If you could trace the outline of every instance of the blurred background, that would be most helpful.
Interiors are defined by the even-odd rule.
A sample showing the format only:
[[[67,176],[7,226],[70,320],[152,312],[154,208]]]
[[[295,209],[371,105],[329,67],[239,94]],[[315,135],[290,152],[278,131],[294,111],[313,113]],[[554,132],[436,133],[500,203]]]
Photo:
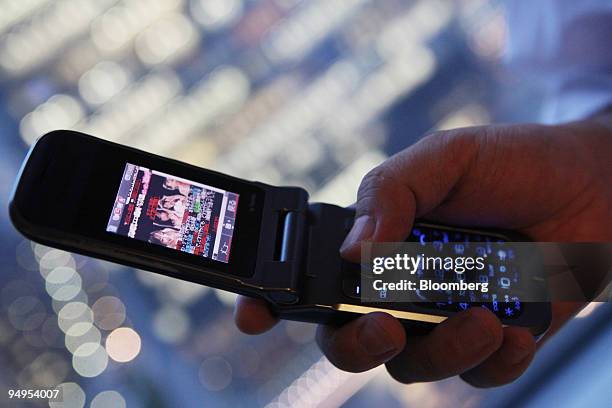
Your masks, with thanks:
[[[23,240],[9,223],[6,210],[11,186],[28,146],[40,135],[57,128],[80,130],[103,138],[248,179],[304,186],[315,200],[347,205],[353,201],[361,177],[371,168],[431,130],[490,123],[536,120],[543,94],[537,85],[504,69],[502,56],[507,37],[502,3],[494,0],[348,0],[1,0],[0,5],[0,203],[4,209],[0,221],[0,398],[11,406],[29,406],[24,402],[6,401],[7,390],[61,386],[65,403],[50,403],[51,407],[124,407],[279,406],[422,407],[539,404],[554,398],[568,403],[579,386],[600,403],[604,385],[610,383],[609,352],[598,354],[612,338],[610,305],[591,305],[542,351],[525,377],[511,385],[490,391],[473,389],[456,379],[406,386],[393,382],[381,368],[357,375],[337,371],[319,352],[314,341],[315,325],[284,321],[267,334],[251,338],[238,332],[232,321],[233,294],[55,250]],[[592,375],[578,376],[586,367]],[[31,406],[49,406],[44,400]]]

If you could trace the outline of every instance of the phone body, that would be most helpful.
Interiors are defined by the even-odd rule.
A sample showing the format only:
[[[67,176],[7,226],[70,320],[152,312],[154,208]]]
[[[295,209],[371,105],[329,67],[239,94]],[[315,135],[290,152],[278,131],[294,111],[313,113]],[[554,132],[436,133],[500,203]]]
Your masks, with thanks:
[[[321,323],[338,324],[375,310],[386,311],[417,329],[428,330],[462,308],[425,303],[362,303],[359,297],[359,266],[340,259],[339,249],[354,220],[353,210],[325,203],[309,204],[307,192],[300,187],[278,187],[233,177],[71,131],[55,131],[41,137],[31,148],[21,170],[10,201],[10,217],[16,228],[28,238],[43,244],[83,254],[244,295],[266,299],[280,318]],[[536,335],[542,334],[549,326],[551,315],[549,302],[522,304],[520,314],[510,317],[497,313],[504,324],[527,327]],[[472,237],[490,237],[497,240],[514,241],[520,238],[515,233],[437,225],[417,220],[414,228],[424,236],[447,231],[468,240]]]

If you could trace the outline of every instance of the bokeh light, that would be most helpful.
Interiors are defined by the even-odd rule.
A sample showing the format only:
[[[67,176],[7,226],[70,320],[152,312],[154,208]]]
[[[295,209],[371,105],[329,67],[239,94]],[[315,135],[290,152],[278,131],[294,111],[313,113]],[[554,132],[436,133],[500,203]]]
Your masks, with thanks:
[[[85,302],[69,302],[62,307],[58,314],[58,324],[60,328],[65,333],[72,329],[75,336],[78,333],[85,333],[93,323],[93,313],[90,307]]]
[[[136,53],[143,62],[148,65],[155,65],[163,63],[174,63],[190,55],[195,49],[199,38],[199,34],[194,27],[190,20],[179,14],[170,14],[159,20],[138,35],[135,41]]]
[[[84,114],[84,110],[80,102],[70,95],[60,94],[53,96],[45,103],[36,108],[36,109],[22,118],[20,125],[20,129],[23,140],[30,145],[33,142],[40,136],[52,130],[59,129],[64,129],[74,127],[82,118]]]
[[[35,253],[39,260],[39,269],[42,277],[46,279],[46,278],[51,271],[56,268],[66,266],[75,269],[76,267],[76,263],[72,255],[65,251],[50,248],[39,245],[35,245]]]
[[[165,306],[156,311],[153,321],[153,329],[156,335],[162,340],[169,343],[177,343],[183,341],[190,328],[190,321],[189,317],[184,310],[178,307],[170,306]]]
[[[95,324],[101,329],[106,330],[112,330],[120,326],[125,321],[126,315],[126,310],[124,305],[119,298],[112,296],[103,296],[97,300],[92,306]]]
[[[216,296],[219,300],[222,303],[227,306],[233,307],[235,303],[237,296],[235,293],[228,292],[223,290],[215,289],[214,292]]]
[[[85,405],[86,397],[85,393],[81,387],[77,383],[71,382],[58,384],[57,388],[61,389],[62,397],[62,401],[50,401],[49,404],[50,408],[83,408]]]
[[[96,395],[91,401],[90,408],[126,408],[126,402],[122,395],[116,391],[110,390],[108,391],[103,391]]]
[[[124,363],[132,360],[140,353],[141,347],[141,339],[137,332],[130,328],[126,327],[122,327],[114,330],[109,334],[106,340],[106,350],[109,356],[115,361]]]
[[[124,88],[129,83],[130,74],[120,65],[112,61],[102,61],[82,75],[79,81],[79,91],[83,98],[90,104],[96,106],[107,102]]]
[[[95,377],[101,374],[106,368],[108,364],[108,355],[104,347],[103,347],[97,342],[91,342],[80,345],[73,354],[72,361],[72,365],[75,372],[84,377]]]
[[[49,295],[54,299],[60,301],[68,301],[74,298],[81,290],[82,281],[81,277],[73,267],[61,266],[53,269],[48,273],[45,279],[46,283],[46,289]]]
[[[74,354],[75,354],[80,346],[87,343],[100,343],[102,336],[100,331],[94,326],[85,322],[81,322],[71,326],[65,335],[65,346],[67,350]]]
[[[313,341],[315,337],[316,333],[316,327],[310,324],[303,323],[299,322],[287,322],[285,325],[285,330],[289,338],[294,342],[298,344],[305,344]]]
[[[18,382],[21,384],[27,384],[34,388],[53,388],[64,380],[68,374],[70,369],[65,359],[59,353],[53,352],[44,352],[34,359],[19,375]]]
[[[10,323],[17,329],[27,331],[36,329],[43,323],[46,317],[46,313],[45,308],[41,301],[36,297],[32,296],[21,296],[12,302],[8,309],[8,315]]]
[[[81,290],[71,299],[67,301],[58,300],[52,298],[52,307],[54,311],[58,314],[64,306],[70,303],[77,303],[88,304],[88,296],[85,292]]]
[[[225,27],[234,23],[242,16],[243,7],[242,0],[192,0],[189,2],[190,10],[195,20],[201,24],[206,30],[213,31]]]
[[[232,368],[228,361],[224,358],[219,356],[211,357],[204,360],[200,367],[199,374],[200,381],[204,387],[211,391],[220,391],[226,388],[232,381],[232,375],[233,373]]]

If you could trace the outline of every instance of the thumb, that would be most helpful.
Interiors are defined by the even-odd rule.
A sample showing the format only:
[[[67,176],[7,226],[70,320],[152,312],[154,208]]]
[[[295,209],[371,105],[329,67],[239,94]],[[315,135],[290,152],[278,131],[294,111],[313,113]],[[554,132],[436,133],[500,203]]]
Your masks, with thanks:
[[[354,262],[360,262],[361,241],[377,242],[390,242],[403,241],[408,235],[415,216],[415,198],[411,190],[406,187],[404,183],[392,177],[388,163],[385,162],[368,173],[363,179],[360,185],[356,205],[355,221],[340,250],[343,257]]]
[[[361,242],[397,242],[406,240],[412,227],[415,217],[420,216],[432,210],[442,202],[469,167],[469,163],[476,149],[476,139],[469,133],[449,131],[432,134],[424,138],[416,144],[392,157],[368,173],[362,180],[358,192],[355,221],[340,250],[342,256],[350,261],[360,262]]]

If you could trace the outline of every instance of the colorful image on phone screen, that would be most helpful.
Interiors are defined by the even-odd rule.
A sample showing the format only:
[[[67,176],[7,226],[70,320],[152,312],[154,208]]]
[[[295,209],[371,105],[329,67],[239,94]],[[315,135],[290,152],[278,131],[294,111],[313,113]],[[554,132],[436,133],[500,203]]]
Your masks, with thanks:
[[[128,163],[126,164],[106,230],[117,234],[199,256],[228,263],[236,217],[239,195],[224,190]]]

